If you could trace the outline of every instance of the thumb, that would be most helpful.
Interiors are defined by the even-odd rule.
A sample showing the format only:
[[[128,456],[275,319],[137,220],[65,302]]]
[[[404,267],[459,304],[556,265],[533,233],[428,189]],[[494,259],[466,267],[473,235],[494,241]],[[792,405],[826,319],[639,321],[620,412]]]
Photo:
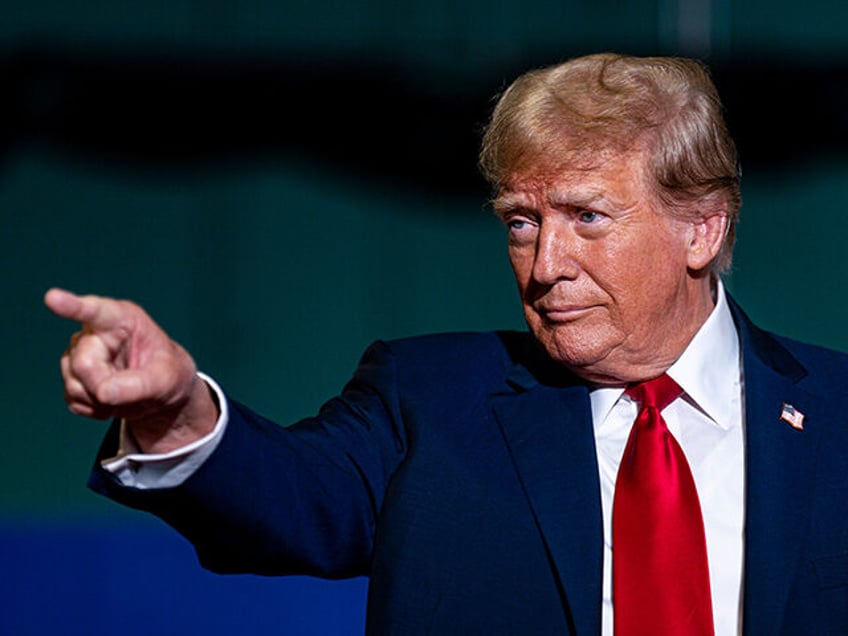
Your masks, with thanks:
[[[113,372],[110,377],[102,382],[97,389],[96,399],[102,404],[116,406],[142,401],[148,398],[150,391],[149,387],[150,383],[148,376],[149,372],[144,369],[132,369]]]
[[[99,402],[113,406],[118,406],[143,403],[150,401],[165,405],[173,401],[177,401],[186,396],[196,372],[190,359],[186,356],[186,360],[179,360],[169,357],[153,361],[142,367],[128,369],[116,370],[98,386],[96,398]]]

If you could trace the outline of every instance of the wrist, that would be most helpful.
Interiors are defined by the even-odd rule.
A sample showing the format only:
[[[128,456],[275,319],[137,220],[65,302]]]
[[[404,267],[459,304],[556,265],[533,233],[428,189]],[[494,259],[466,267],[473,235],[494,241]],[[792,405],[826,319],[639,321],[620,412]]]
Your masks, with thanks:
[[[185,400],[181,407],[147,418],[135,420],[127,418],[126,423],[129,433],[135,441],[140,451],[147,454],[159,454],[172,452],[206,436],[212,432],[220,415],[220,407],[216,394],[206,382],[195,374]]]

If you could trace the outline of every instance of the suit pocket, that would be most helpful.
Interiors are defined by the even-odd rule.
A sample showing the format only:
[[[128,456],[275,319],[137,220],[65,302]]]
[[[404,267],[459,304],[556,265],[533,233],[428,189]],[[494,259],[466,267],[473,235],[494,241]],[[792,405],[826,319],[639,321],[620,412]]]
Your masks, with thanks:
[[[819,584],[819,588],[823,590],[833,588],[848,586],[848,551],[841,554],[815,559],[813,562],[814,571]]]

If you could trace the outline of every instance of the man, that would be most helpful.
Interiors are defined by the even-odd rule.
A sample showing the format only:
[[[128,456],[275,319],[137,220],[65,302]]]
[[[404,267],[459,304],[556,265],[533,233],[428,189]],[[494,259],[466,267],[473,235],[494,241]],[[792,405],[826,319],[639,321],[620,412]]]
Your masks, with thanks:
[[[314,417],[283,430],[230,399],[209,378],[198,376],[192,358],[133,303],[50,290],[45,301],[55,313],[84,323],[61,361],[70,410],[94,418],[115,418],[90,480],[93,488],[128,505],[152,511],[192,540],[204,565],[212,570],[370,577],[367,632],[375,634],[711,634],[848,634],[848,428],[840,398],[848,371],[846,356],[762,333],[725,294],[718,275],[728,267],[740,201],[734,147],[723,123],[718,96],[704,69],[690,60],[603,55],[581,58],[520,77],[500,99],[484,138],[481,166],[497,192],[493,207],[508,229],[510,257],[531,333],[448,334],[372,345],[346,389]],[[657,487],[674,500],[666,508],[644,485],[660,477]],[[644,456],[663,443],[646,473]],[[673,457],[675,475],[665,478],[667,457]],[[671,397],[654,399],[657,385]]]

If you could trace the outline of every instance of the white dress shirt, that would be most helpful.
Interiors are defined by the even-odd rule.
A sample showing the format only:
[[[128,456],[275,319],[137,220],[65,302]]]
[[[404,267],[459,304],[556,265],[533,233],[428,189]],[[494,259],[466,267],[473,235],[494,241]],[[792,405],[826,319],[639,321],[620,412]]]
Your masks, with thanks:
[[[740,632],[744,512],[744,441],[742,415],[742,388],[738,338],[722,285],[718,282],[716,307],[683,353],[667,372],[684,390],[684,395],[663,410],[663,416],[687,457],[699,495],[705,528],[716,636],[737,636]],[[638,412],[638,405],[618,388],[598,388],[590,393],[601,485],[604,543],[602,631],[605,636],[612,636],[612,504],[617,471],[629,433]],[[103,461],[103,467],[116,475],[124,485],[142,489],[175,487],[189,477],[217,447],[228,421],[227,402],[219,386],[208,376],[199,374],[217,394],[221,413],[215,429],[205,437],[177,450],[162,454],[140,453],[123,426],[118,455]]]
[[[705,529],[715,630],[716,636],[737,636],[740,632],[744,515],[744,445],[741,366],[738,336],[722,287],[719,282],[716,307],[683,353],[667,372],[685,392],[663,411],[663,418],[687,457],[698,492]],[[612,507],[617,472],[630,431],[638,412],[638,404],[623,392],[623,388],[599,388],[590,393],[600,476],[604,537],[602,634],[612,636],[613,630],[612,583]]]

